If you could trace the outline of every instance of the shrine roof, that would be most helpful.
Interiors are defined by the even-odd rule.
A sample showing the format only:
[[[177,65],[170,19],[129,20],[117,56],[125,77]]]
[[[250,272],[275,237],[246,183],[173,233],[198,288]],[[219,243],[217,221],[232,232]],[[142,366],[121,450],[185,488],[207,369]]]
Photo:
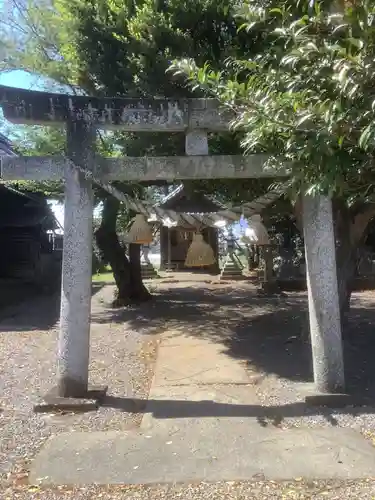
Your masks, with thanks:
[[[179,186],[166,196],[163,199],[159,205],[161,208],[173,210],[177,212],[182,212],[192,214],[214,213],[224,209],[224,211],[226,207],[218,201],[212,197],[199,191],[192,191],[186,188],[184,184],[180,184]]]
[[[59,227],[52,211],[48,205],[45,199],[35,194],[22,192],[14,188],[0,184],[0,227],[30,227],[38,225],[42,225],[45,229],[49,229],[53,230]]]

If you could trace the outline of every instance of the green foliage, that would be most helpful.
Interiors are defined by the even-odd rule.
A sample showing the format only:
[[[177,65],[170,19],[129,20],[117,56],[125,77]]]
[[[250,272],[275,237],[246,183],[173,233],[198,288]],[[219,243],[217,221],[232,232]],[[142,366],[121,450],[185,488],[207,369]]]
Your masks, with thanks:
[[[238,13],[240,29],[247,34],[249,41],[263,39],[263,47],[250,57],[229,59],[224,69],[218,72],[212,64],[200,65],[196,60],[177,60],[172,66],[173,74],[187,75],[191,86],[216,97],[233,112],[233,128],[243,132],[242,145],[247,152],[268,152],[274,165],[289,168],[296,190],[327,193],[339,197],[344,197],[352,204],[358,201],[371,201],[374,195],[375,99],[374,83],[375,71],[375,0],[345,2],[315,1],[298,2],[245,0]]]
[[[184,86],[182,81],[166,74],[169,63],[174,57],[194,57],[202,63],[209,58],[215,66],[220,66],[222,60],[246,41],[246,37],[237,33],[236,25],[230,8],[232,2],[227,1],[219,3],[215,0],[192,0],[185,2],[174,0],[163,2],[152,0],[134,1],[106,0],[108,1],[65,0],[65,13],[68,9],[76,32],[75,47],[79,56],[82,79],[88,82],[94,91],[112,95],[144,96],[151,97],[161,96],[168,97],[186,96],[190,93]]]
[[[14,141],[15,151],[19,154],[26,156],[61,155],[64,151],[65,145],[65,135],[63,130],[58,128],[50,127],[29,126],[27,127],[18,128],[17,135]],[[62,182],[56,181],[41,182],[31,181],[10,181],[5,184],[12,186],[16,186],[18,190],[39,193],[49,198],[62,201],[63,197],[63,186]]]
[[[53,79],[62,85],[69,85],[73,92],[83,92],[96,95],[154,97],[186,97],[203,94],[199,87],[193,90],[186,87],[184,77],[177,77],[166,71],[174,58],[194,58],[199,65],[210,59],[212,70],[222,70],[227,57],[245,58],[262,46],[262,37],[250,39],[244,30],[238,32],[232,0],[192,0],[188,2],[144,0],[135,2],[127,0],[4,0],[12,6],[8,26],[0,25],[2,38],[9,48],[22,45],[23,51],[9,49],[4,64],[6,68],[21,68]],[[185,151],[183,134],[127,134],[117,133],[101,136],[98,145],[100,152],[111,155],[121,154],[132,155],[182,155]],[[224,197],[249,200],[257,189],[258,183],[251,186],[240,181],[236,185],[222,181],[215,183],[215,190]],[[210,138],[210,150],[214,153],[238,154],[240,134],[227,134]],[[102,199],[107,195],[98,189],[98,194]],[[52,147],[55,140],[51,135]]]
[[[16,149],[18,153],[26,156],[61,155],[64,153],[66,136],[64,128],[32,126],[23,127],[24,134],[18,136],[18,140],[16,142]]]
[[[78,62],[75,58],[76,52],[72,50],[71,41],[74,37],[73,27],[69,22],[68,16],[63,13],[54,0],[4,0],[2,7],[2,13],[0,25],[0,32],[4,54],[0,69],[21,69],[41,76],[40,85],[46,77],[52,80],[46,83],[54,82],[54,87],[61,85],[68,85],[74,88],[77,82],[77,72]]]

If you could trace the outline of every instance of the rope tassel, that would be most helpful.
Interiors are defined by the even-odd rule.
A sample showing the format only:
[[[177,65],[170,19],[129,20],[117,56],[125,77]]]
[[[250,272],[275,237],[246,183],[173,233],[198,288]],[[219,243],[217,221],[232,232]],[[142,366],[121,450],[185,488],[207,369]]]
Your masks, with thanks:
[[[200,267],[213,265],[216,261],[213,250],[209,244],[204,241],[203,235],[199,233],[195,233],[191,244],[188,250],[185,262],[185,267]]]
[[[147,244],[152,243],[153,239],[152,229],[148,222],[143,214],[137,214],[133,220],[133,222],[126,236],[126,240],[130,243],[141,244]]]

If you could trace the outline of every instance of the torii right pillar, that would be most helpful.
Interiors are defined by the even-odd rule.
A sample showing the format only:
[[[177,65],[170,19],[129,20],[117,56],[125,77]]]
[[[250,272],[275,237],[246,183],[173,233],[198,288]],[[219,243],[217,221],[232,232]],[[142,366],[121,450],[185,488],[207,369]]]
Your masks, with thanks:
[[[340,314],[336,262],[336,255],[334,231],[332,208],[332,201],[328,196],[305,196],[303,200],[303,216],[309,312],[310,334],[312,349],[315,388],[318,392],[317,396],[305,399],[314,404],[330,405],[339,399],[334,395],[343,395],[345,389],[344,366]],[[331,404],[327,395],[333,395],[333,401]]]

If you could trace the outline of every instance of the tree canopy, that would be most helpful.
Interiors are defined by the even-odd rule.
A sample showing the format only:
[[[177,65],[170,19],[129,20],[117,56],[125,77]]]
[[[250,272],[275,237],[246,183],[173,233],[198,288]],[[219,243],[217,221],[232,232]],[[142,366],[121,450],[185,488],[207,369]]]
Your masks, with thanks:
[[[234,113],[232,134],[210,137],[210,153],[221,153],[260,152],[268,152],[274,164],[289,168],[295,192],[323,192],[332,195],[335,201],[337,227],[341,227],[341,235],[348,235],[351,251],[359,243],[374,212],[373,198],[374,92],[372,85],[374,69],[374,21],[375,1],[263,0],[244,0],[240,2],[209,0],[177,1],[129,0],[5,0],[4,6],[10,6],[1,26],[1,49],[4,54],[0,69],[23,69],[49,78],[73,92],[107,96],[188,97],[208,94],[216,97]],[[184,138],[182,134],[133,134],[115,133],[110,138],[111,147],[102,140],[98,147],[115,148],[115,154],[140,155],[184,155]],[[242,181],[200,183],[200,187],[220,195],[225,200],[248,201],[267,188],[267,181]],[[107,208],[104,212],[109,218],[103,226],[114,229],[119,206],[102,193]],[[339,259],[341,268],[347,269],[347,258],[354,253],[346,251],[343,259]],[[46,141],[41,138],[38,146],[46,149]],[[173,71],[166,71],[174,60]],[[49,136],[56,145],[58,137]],[[186,87],[186,75],[191,84]]]
[[[374,193],[375,93],[373,86],[375,70],[375,2],[370,0],[341,2],[325,1],[269,1],[245,0],[237,12],[240,30],[248,35],[249,39],[262,39],[263,43],[250,57],[229,59],[225,68],[217,71],[208,59],[203,67],[197,60],[179,60],[172,66],[175,74],[186,74],[193,88],[198,88],[216,97],[234,113],[233,127],[244,131],[242,145],[246,152],[262,151],[270,154],[273,163],[289,169],[296,189],[311,192],[323,192],[346,200],[352,205],[373,200]]]
[[[294,194],[305,193],[310,194],[323,193],[332,196],[336,237],[340,303],[343,310],[348,308],[358,246],[366,237],[369,223],[375,214],[374,194],[375,96],[373,85],[375,66],[375,1],[281,0],[244,0],[238,4],[237,16],[239,29],[255,42],[253,52],[241,57],[230,57],[219,71],[207,60],[204,66],[194,59],[178,59],[170,66],[173,74],[187,77],[190,86],[216,98],[233,113],[233,129],[243,132],[241,144],[245,152],[268,152],[272,166],[288,169]],[[300,203],[296,203],[296,214],[300,213]]]
[[[209,59],[215,69],[221,68],[226,57],[244,55],[253,48],[245,32],[238,32],[231,0],[192,0],[186,3],[175,0],[166,2],[151,0],[134,1],[105,0],[6,0],[4,5],[10,7],[1,28],[2,47],[4,56],[0,69],[23,69],[51,79],[64,89],[68,86],[71,92],[101,96],[176,97],[188,97],[194,95],[203,95],[200,89],[193,90],[186,87],[184,78],[174,76],[166,71],[174,58],[195,58],[200,65]],[[185,153],[184,134],[138,134],[116,133],[111,135],[110,140],[117,153],[133,156],[150,155],[180,155]],[[101,192],[103,203],[102,224],[97,233],[97,242],[111,263],[118,286],[124,293],[129,286],[129,270],[115,233],[119,203]],[[231,197],[237,201],[250,200],[258,195],[257,189],[266,190],[268,185],[250,182],[199,184],[211,192],[221,192],[223,197]],[[210,137],[211,152],[235,153],[240,151],[238,138],[235,132],[218,137]],[[45,139],[48,135],[38,139],[39,151],[46,149]],[[47,148],[54,150],[57,138],[51,135],[52,143]],[[127,191],[134,188],[124,184],[118,187]]]
[[[39,74],[69,88],[72,92],[106,96],[188,97],[192,95],[202,95],[200,89],[192,90],[186,87],[184,78],[174,76],[166,71],[174,58],[193,57],[200,65],[209,59],[215,69],[222,68],[225,60],[231,56],[242,56],[253,50],[253,43],[245,32],[238,32],[232,1],[194,0],[184,3],[176,0],[167,2],[148,0],[139,1],[67,0],[39,0],[33,3],[26,0],[4,0],[9,7],[7,21],[3,23],[1,31],[3,43],[8,49],[2,64],[4,69],[19,68]],[[173,155],[184,154],[184,134],[132,134],[116,133],[110,139],[124,155]],[[215,183],[215,188],[239,200],[248,200],[258,194],[258,184],[249,183]],[[210,138],[210,152],[215,153],[224,152],[228,154],[240,152],[238,137],[234,133]],[[22,52],[15,48],[22,44]]]

